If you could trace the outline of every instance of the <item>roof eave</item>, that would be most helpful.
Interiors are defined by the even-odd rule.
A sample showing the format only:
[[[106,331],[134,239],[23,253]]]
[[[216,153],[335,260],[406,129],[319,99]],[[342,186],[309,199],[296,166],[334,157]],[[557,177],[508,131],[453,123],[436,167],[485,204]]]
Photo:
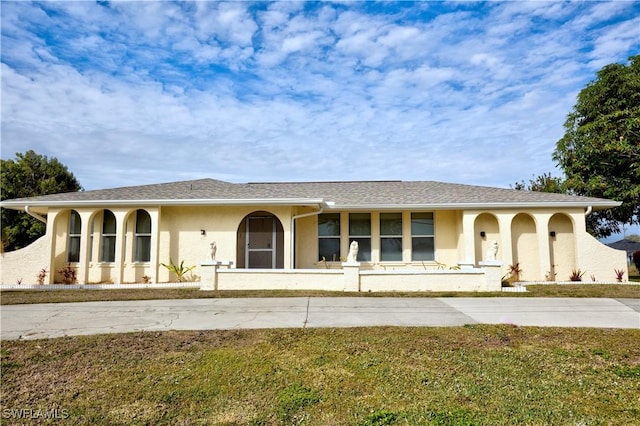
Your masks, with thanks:
[[[591,207],[595,210],[601,210],[620,206],[623,203],[612,201],[584,202],[573,202],[519,202],[497,203],[450,203],[428,204],[369,204],[363,205],[341,204],[329,204],[326,209],[335,210],[363,211],[380,210],[439,210],[477,210],[527,208],[586,208]]]
[[[28,206],[38,208],[48,208],[65,207],[69,208],[78,207],[98,207],[107,206],[111,207],[180,206],[245,206],[249,205],[270,206],[315,206],[323,204],[325,200],[319,199],[295,198],[279,198],[277,199],[161,199],[139,200],[69,200],[47,201],[30,201],[26,200],[16,201],[7,201],[0,203],[0,207],[11,209],[21,210]]]
[[[0,206],[7,209],[22,210],[27,206],[34,208],[50,208],[109,207],[182,206],[313,206],[323,205],[326,210],[347,210],[352,211],[393,210],[474,210],[526,208],[586,208],[591,207],[595,210],[601,210],[620,206],[622,202],[612,201],[578,201],[534,202],[459,203],[392,204],[340,204],[318,198],[284,198],[270,199],[160,199],[138,200],[69,200],[47,201],[33,201],[25,200],[0,202]]]

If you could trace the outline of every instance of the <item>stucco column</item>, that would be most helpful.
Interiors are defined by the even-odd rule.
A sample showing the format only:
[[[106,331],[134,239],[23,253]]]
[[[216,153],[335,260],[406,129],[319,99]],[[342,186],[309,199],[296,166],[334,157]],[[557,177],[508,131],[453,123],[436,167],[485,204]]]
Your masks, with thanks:
[[[551,272],[551,268],[550,257],[551,259],[550,248],[549,224],[552,214],[548,214],[538,214],[535,216],[537,233],[538,233],[538,239],[541,280],[545,279],[547,272]]]
[[[77,211],[81,219],[81,236],[80,241],[81,241],[79,258],[79,262],[77,268],[77,280],[79,284],[87,284],[89,280],[89,267],[91,263],[91,259],[89,257],[91,241],[91,222],[93,211]]]
[[[478,215],[477,212],[464,211],[463,214],[462,221],[463,249],[464,257],[458,263],[462,266],[475,266],[475,240],[474,229],[475,220]]]
[[[281,220],[277,215],[275,219],[280,220],[283,230],[283,269],[294,269],[293,254],[292,247],[295,242],[292,244],[293,233],[291,228],[292,224],[291,218],[292,214],[285,220]],[[274,242],[277,245],[278,244]]]
[[[498,254],[498,259],[501,259],[504,265],[513,265],[513,260],[512,235],[511,225],[514,215],[513,213],[506,214],[504,213],[498,213],[498,219],[501,238]]]
[[[586,220],[586,215],[581,213],[579,214],[571,214],[570,216],[574,222],[574,227],[573,231],[574,235],[575,259],[575,268],[584,268],[583,264],[587,263],[582,259],[589,259],[588,255],[586,254],[587,250],[587,246],[583,240],[586,236],[590,236],[587,231]]]
[[[204,290],[209,291],[218,290],[218,270],[221,264],[221,261],[212,261],[208,262],[204,262],[200,264],[201,277],[201,281],[200,290]]]
[[[501,270],[502,262],[496,261],[482,261],[478,264],[484,269],[485,277],[485,286],[484,290],[489,291],[501,291],[502,286],[501,279],[502,275]]]
[[[360,262],[345,262],[342,263],[344,278],[344,291],[349,291],[360,292]]]
[[[55,272],[56,265],[55,261],[56,255],[56,226],[57,218],[59,211],[54,212],[50,209],[47,215],[46,232],[47,243],[50,250],[49,257],[49,265],[48,269],[49,273],[47,274],[46,281],[49,284],[53,284],[55,281],[56,270]]]
[[[402,261],[405,263],[410,263],[412,260],[412,244],[411,221],[411,211],[404,211],[402,214]]]
[[[159,263],[160,219],[160,208],[155,209],[146,209],[151,219],[151,239],[150,244],[151,248],[150,259],[150,266],[151,282],[159,282],[158,274],[160,265]]]
[[[116,244],[115,251],[114,274],[114,284],[120,284],[123,282],[123,278],[125,263],[125,232],[127,211],[112,211],[116,219]]]

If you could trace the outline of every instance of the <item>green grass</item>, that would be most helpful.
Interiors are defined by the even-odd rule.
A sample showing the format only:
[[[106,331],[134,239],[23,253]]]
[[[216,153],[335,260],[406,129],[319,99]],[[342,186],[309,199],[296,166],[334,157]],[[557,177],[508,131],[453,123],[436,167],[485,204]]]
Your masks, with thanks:
[[[528,293],[480,292],[397,292],[373,293],[355,293],[316,291],[203,291],[197,289],[141,289],[107,290],[7,290],[0,292],[0,304],[53,303],[91,301],[175,299],[223,298],[238,297],[321,297],[325,296],[356,297],[600,297],[623,298],[640,298],[640,285],[623,285],[609,284],[603,285],[585,284],[583,285],[543,285],[527,286]]]
[[[108,425],[462,425],[625,425],[640,424],[640,330],[576,329],[475,325],[450,328],[391,328],[278,330],[142,333],[73,337],[30,341],[7,341],[2,343],[2,392],[3,424],[19,424],[25,421],[6,417],[7,409],[64,410],[70,418],[53,421],[49,424]]]

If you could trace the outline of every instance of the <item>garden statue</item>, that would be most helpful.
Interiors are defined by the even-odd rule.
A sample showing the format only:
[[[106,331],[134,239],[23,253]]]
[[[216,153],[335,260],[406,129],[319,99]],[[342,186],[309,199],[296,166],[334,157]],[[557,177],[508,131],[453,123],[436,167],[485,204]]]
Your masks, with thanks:
[[[498,245],[497,241],[493,240],[492,240],[488,249],[487,250],[486,255],[486,259],[484,260],[491,261],[496,261],[496,258],[498,250]]]
[[[216,260],[216,254],[217,248],[216,243],[215,241],[210,243],[210,247],[208,255],[208,260],[213,262],[214,261]]]
[[[357,258],[359,247],[357,240],[350,243],[350,248],[348,253],[346,262],[349,263],[355,263],[357,262]]]

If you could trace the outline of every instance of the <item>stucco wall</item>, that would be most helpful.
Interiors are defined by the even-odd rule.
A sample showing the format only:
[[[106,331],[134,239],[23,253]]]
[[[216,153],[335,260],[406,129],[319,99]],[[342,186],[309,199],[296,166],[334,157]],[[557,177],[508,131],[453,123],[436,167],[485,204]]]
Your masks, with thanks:
[[[467,271],[438,270],[426,271],[362,271],[360,277],[361,291],[367,292],[396,291],[486,291],[485,278],[484,271],[477,269]]]
[[[257,270],[227,269],[218,269],[213,266],[201,265],[206,269],[204,274],[206,278],[201,288],[205,290],[307,290],[376,292],[387,291],[501,291],[499,268],[499,264],[482,269],[454,270],[404,271],[360,270],[360,264],[351,265],[343,264],[341,269],[330,270],[314,269]]]
[[[434,226],[435,234],[434,238],[435,244],[435,261],[449,265],[456,265],[461,258],[458,243],[458,238],[461,231],[461,217],[454,211],[436,211],[434,214]],[[409,240],[410,238],[410,223],[409,225]]]
[[[313,215],[313,216],[304,217],[296,220],[296,245],[297,249],[296,256],[296,267],[301,268],[312,268],[316,266],[318,259],[318,243],[317,216]],[[295,214],[302,214],[311,212],[311,209],[302,209]]]
[[[614,249],[603,244],[589,234],[583,234],[578,243],[577,267],[585,273],[582,279],[584,281],[591,281],[593,276],[598,281],[615,281],[616,276],[614,270],[617,269],[625,271],[625,282],[629,278],[625,251]],[[558,276],[557,280],[565,280],[569,277],[562,277]]]
[[[207,259],[211,242],[215,241],[217,246],[216,259],[223,261],[232,261],[236,267],[237,255],[237,234],[239,225],[246,216],[254,212],[263,211],[273,214],[279,219],[284,231],[284,251],[285,267],[289,266],[290,252],[289,236],[292,211],[291,207],[243,207],[162,207],[161,216],[159,247],[159,262],[168,264],[171,258],[176,263],[185,260],[185,266],[197,265]],[[163,282],[176,278],[171,276],[166,268],[160,267],[158,274],[158,281]],[[200,272],[198,266],[193,272],[193,279],[198,279]],[[202,235],[201,230],[206,232]]]
[[[0,284],[7,285],[16,284],[20,281],[23,284],[37,284],[37,279],[39,272],[43,269],[48,270],[47,277],[48,280],[50,274],[49,265],[49,240],[47,236],[43,236],[24,248],[14,251],[0,254],[0,265],[1,277]]]
[[[233,269],[225,270],[223,269],[218,272],[218,290],[310,290],[343,291],[344,287],[343,274],[341,270],[290,270],[247,270]]]
[[[549,271],[554,274],[557,280],[567,280],[573,270],[576,269],[576,246],[577,244],[573,224],[568,216],[561,214],[556,214],[550,219],[548,227],[548,232],[554,232],[556,236],[550,237],[550,245],[549,249],[550,255],[550,267]]]

